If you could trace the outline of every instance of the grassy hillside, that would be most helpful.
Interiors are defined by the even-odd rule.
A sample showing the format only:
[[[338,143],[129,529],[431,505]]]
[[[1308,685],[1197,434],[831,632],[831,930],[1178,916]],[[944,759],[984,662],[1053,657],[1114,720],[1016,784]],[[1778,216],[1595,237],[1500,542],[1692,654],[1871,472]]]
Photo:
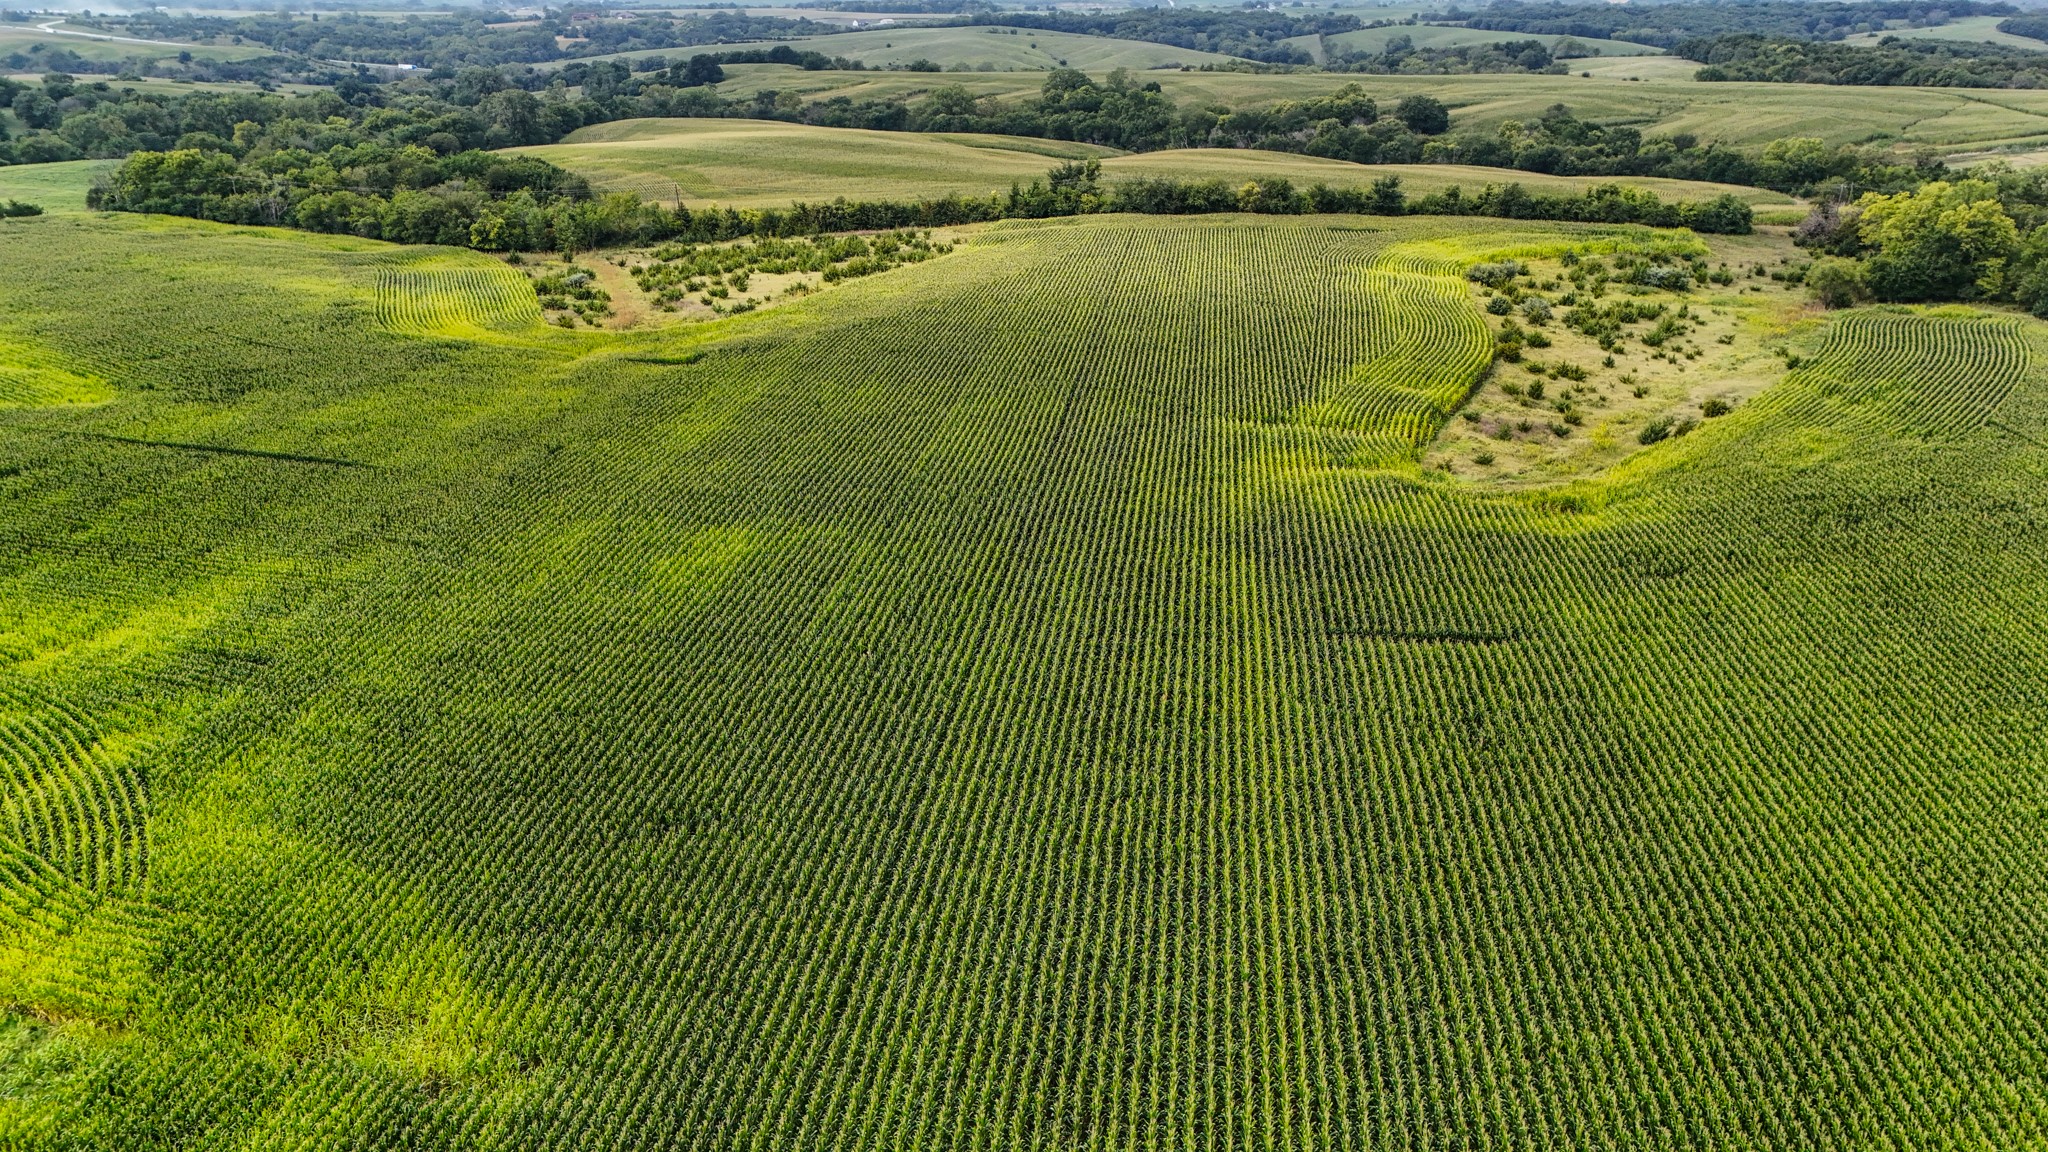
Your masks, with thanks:
[[[1367,166],[1303,156],[1246,150],[1175,150],[1122,157],[1109,149],[1066,142],[974,134],[926,134],[839,129],[750,120],[651,119],[619,122],[579,130],[561,144],[519,149],[585,175],[601,188],[631,191],[652,199],[712,202],[736,207],[835,199],[910,199],[950,194],[979,195],[1038,179],[1062,159],[1103,158],[1106,175],[1243,180],[1278,175],[1307,185],[1319,181],[1335,186],[1363,186],[1388,173],[1399,174],[1408,188],[1420,193],[1456,184],[1473,187],[1513,180],[1543,190],[1582,189],[1602,181],[1454,165]],[[1672,180],[1628,180],[1671,198],[1702,199],[1731,191],[1756,204],[1790,204],[1790,197],[1758,189]]]
[[[2000,31],[1997,26],[2006,16],[1965,16],[1933,27],[1892,29],[1885,32],[1851,36],[1844,39],[1843,43],[1858,46],[1874,45],[1886,36],[1970,43],[1985,43],[2007,48],[2048,52],[2048,42]]]
[[[1802,366],[1726,416],[1569,489],[1517,494],[1411,461],[1482,376],[1492,338],[1459,267],[1480,254],[1649,243],[1634,232],[1337,219],[1072,220],[987,228],[950,255],[735,320],[645,336],[549,331],[512,303],[518,272],[484,256],[187,223],[71,216],[0,228],[0,363],[30,382],[0,406],[0,856],[0,1133],[22,1149],[1514,1147],[2024,1147],[2048,1137],[2048,702],[2048,534],[2040,530],[2048,407],[2037,322],[1969,313],[1873,312],[1791,330]],[[1735,287],[1694,300],[1711,330],[1739,328]]]
[[[1567,63],[1573,73],[1590,73],[1594,78],[1607,79],[1674,82],[1692,82],[1700,67],[1698,63],[1673,55],[1657,56],[1615,56],[1573,59]]]
[[[1648,134],[1693,133],[1702,138],[1755,147],[1788,135],[1817,135],[1831,142],[1897,142],[1957,151],[2003,145],[2048,145],[2048,90],[1961,90],[1746,83],[1698,83],[1690,78],[1696,66],[1667,58],[1577,61],[1569,76],[1366,76],[1307,73],[1272,75],[1164,71],[1149,75],[1179,102],[1243,107],[1327,92],[1356,81],[1385,104],[1411,92],[1435,95],[1453,106],[1455,126],[1485,128],[1510,119],[1534,119],[1552,104],[1565,103],[1578,115],[1639,126]],[[959,84],[978,94],[1015,98],[1036,92],[1043,78],[1033,73],[932,75],[909,73],[806,72],[790,67],[759,65],[732,68],[721,92],[738,96],[769,88],[816,98],[841,95],[857,98],[921,94],[943,84]]]
[[[579,130],[560,144],[518,149],[583,174],[604,189],[632,191],[650,199],[673,200],[679,187],[684,200],[748,206],[834,199],[909,199],[953,193],[981,194],[1037,179],[1062,160],[1111,156],[1111,149],[1077,143],[974,134],[943,135],[822,128],[770,121],[653,119],[624,121]]]
[[[117,166],[118,160],[82,160],[66,162],[29,165],[0,166],[0,199],[16,199],[41,205],[47,212],[84,211],[87,191],[95,178]]]
[[[1227,55],[1142,41],[1024,29],[989,27],[892,28],[780,40],[622,53],[585,59],[628,59],[657,56],[676,61],[697,54],[772,47],[778,43],[854,60],[872,68],[898,67],[923,59],[949,69],[957,67],[998,71],[1042,71],[1064,66],[1100,73],[1120,67],[1142,70],[1229,62],[1237,58]]]

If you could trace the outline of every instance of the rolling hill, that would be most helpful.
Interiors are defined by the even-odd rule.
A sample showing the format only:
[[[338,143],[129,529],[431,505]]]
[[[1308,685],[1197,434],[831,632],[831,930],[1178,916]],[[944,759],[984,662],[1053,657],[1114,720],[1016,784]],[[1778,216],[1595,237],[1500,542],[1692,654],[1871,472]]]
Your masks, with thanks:
[[[1452,106],[1454,126],[1486,128],[1510,120],[1531,120],[1559,102],[1580,116],[1639,127],[1646,135],[1685,133],[1738,146],[1755,147],[1789,135],[1816,135],[1832,143],[1897,142],[1956,152],[2006,145],[2048,144],[2048,90],[1897,88],[1751,83],[1699,83],[1690,77],[1696,66],[1667,56],[1577,60],[1570,75],[1363,76],[1350,74],[1161,71],[1146,75],[1180,103],[1245,107],[1317,95],[1357,82],[1385,106],[1412,92],[1436,96]],[[1036,92],[1044,78],[1036,73],[962,73],[940,76],[903,72],[810,72],[775,64],[732,66],[720,92],[742,96],[768,89],[813,99],[915,97],[942,85],[958,85],[976,94],[1015,100]]]
[[[729,119],[628,120],[579,130],[560,144],[517,149],[582,174],[602,189],[631,191],[651,199],[701,201],[740,207],[833,199],[916,199],[950,194],[979,195],[1042,178],[1050,167],[1065,159],[1100,158],[1107,178],[1150,176],[1183,179],[1283,177],[1303,185],[1362,186],[1388,174],[1399,175],[1408,189],[1419,194],[1458,184],[1473,189],[1488,183],[1520,182],[1533,190],[1580,190],[1608,180],[1453,165],[1363,165],[1285,153],[1232,149],[1183,149],[1124,156],[1092,145],[1005,136],[884,132]],[[1687,181],[1631,178],[1622,182],[1649,188],[1666,198],[1705,199],[1729,191],[1757,205],[1790,205],[1791,198],[1767,190]]]

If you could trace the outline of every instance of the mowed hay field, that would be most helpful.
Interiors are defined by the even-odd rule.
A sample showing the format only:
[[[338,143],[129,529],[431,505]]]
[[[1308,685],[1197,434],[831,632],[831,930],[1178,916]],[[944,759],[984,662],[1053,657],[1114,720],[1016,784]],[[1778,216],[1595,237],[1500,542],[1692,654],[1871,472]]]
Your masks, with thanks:
[[[1363,165],[1302,155],[1235,149],[1181,149],[1130,155],[1087,144],[991,135],[884,132],[737,119],[641,119],[583,128],[557,144],[516,149],[575,171],[605,190],[629,191],[652,199],[714,202],[726,206],[763,206],[833,199],[916,199],[954,194],[983,195],[1045,178],[1048,169],[1068,160],[1098,158],[1108,179],[1146,177],[1247,180],[1279,176],[1303,185],[1362,186],[1395,174],[1410,193],[1515,182],[1539,191],[1579,191],[1614,179],[1565,177],[1462,165]],[[1792,197],[1756,188],[1655,178],[1628,178],[1618,181],[1648,188],[1670,199],[1704,200],[1727,191],[1757,205],[1791,205]]]
[[[1640,242],[1638,232],[1424,220],[1103,217],[984,227],[948,255],[740,318],[648,335],[524,328],[493,258],[201,224],[69,215],[0,228],[0,336],[15,359],[102,389],[0,406],[0,855],[1,1133],[27,1149],[1149,1148],[2030,1147],[2048,1138],[2048,699],[2047,383],[2037,321],[1898,311],[1840,317],[1801,367],[1729,415],[1570,487],[1515,493],[1411,462],[1486,370],[1490,332],[1459,267],[1487,253]]]
[[[1746,83],[1703,83],[1693,80],[1690,62],[1647,57],[1570,61],[1571,75],[1378,76],[1335,73],[1260,74],[1166,70],[1144,73],[1181,104],[1250,107],[1326,93],[1356,82],[1388,109],[1404,94],[1430,94],[1451,105],[1455,128],[1490,128],[1509,120],[1531,120],[1561,102],[1580,116],[1638,127],[1647,135],[1693,134],[1702,139],[1755,148],[1787,136],[1817,136],[1831,143],[1903,143],[1953,151],[1994,146],[2048,145],[2048,90],[1993,90]],[[721,94],[743,96],[764,90],[798,93],[808,99],[912,97],[955,83],[976,94],[1014,99],[1037,92],[1045,79],[1040,73],[962,73],[937,76],[919,73],[806,72],[791,65],[731,65]]]

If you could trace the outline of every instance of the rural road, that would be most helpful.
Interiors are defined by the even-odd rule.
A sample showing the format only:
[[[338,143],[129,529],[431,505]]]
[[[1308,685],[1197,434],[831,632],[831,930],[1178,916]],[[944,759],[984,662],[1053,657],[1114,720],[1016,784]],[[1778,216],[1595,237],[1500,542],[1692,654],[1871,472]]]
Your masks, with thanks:
[[[36,26],[37,30],[50,35],[79,37],[94,40],[186,48],[203,47],[190,43],[134,38],[66,29],[55,27],[62,21],[50,21]]]

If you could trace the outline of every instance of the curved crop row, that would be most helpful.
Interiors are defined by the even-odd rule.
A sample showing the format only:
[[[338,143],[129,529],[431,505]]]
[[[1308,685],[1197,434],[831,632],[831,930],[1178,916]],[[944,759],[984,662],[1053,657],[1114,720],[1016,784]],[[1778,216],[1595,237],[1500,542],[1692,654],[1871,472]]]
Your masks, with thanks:
[[[1951,439],[1982,426],[2032,368],[2032,355],[2015,319],[1869,309],[1839,317],[1817,355],[1794,372],[1791,380],[1819,397],[1866,412],[1889,430],[1937,440]]]
[[[493,332],[508,333],[529,329],[541,321],[541,312],[531,284],[524,275],[497,262],[470,258],[443,257],[414,260],[378,271],[374,312],[379,322],[394,331],[412,335],[455,338]]]
[[[21,339],[0,332],[0,408],[97,404],[112,398],[113,390],[105,380],[89,372],[82,372],[66,361]]]
[[[7,835],[89,890],[111,892],[140,887],[146,868],[146,798],[142,783],[130,765],[106,752],[84,717],[58,703],[0,684],[0,835]]]

